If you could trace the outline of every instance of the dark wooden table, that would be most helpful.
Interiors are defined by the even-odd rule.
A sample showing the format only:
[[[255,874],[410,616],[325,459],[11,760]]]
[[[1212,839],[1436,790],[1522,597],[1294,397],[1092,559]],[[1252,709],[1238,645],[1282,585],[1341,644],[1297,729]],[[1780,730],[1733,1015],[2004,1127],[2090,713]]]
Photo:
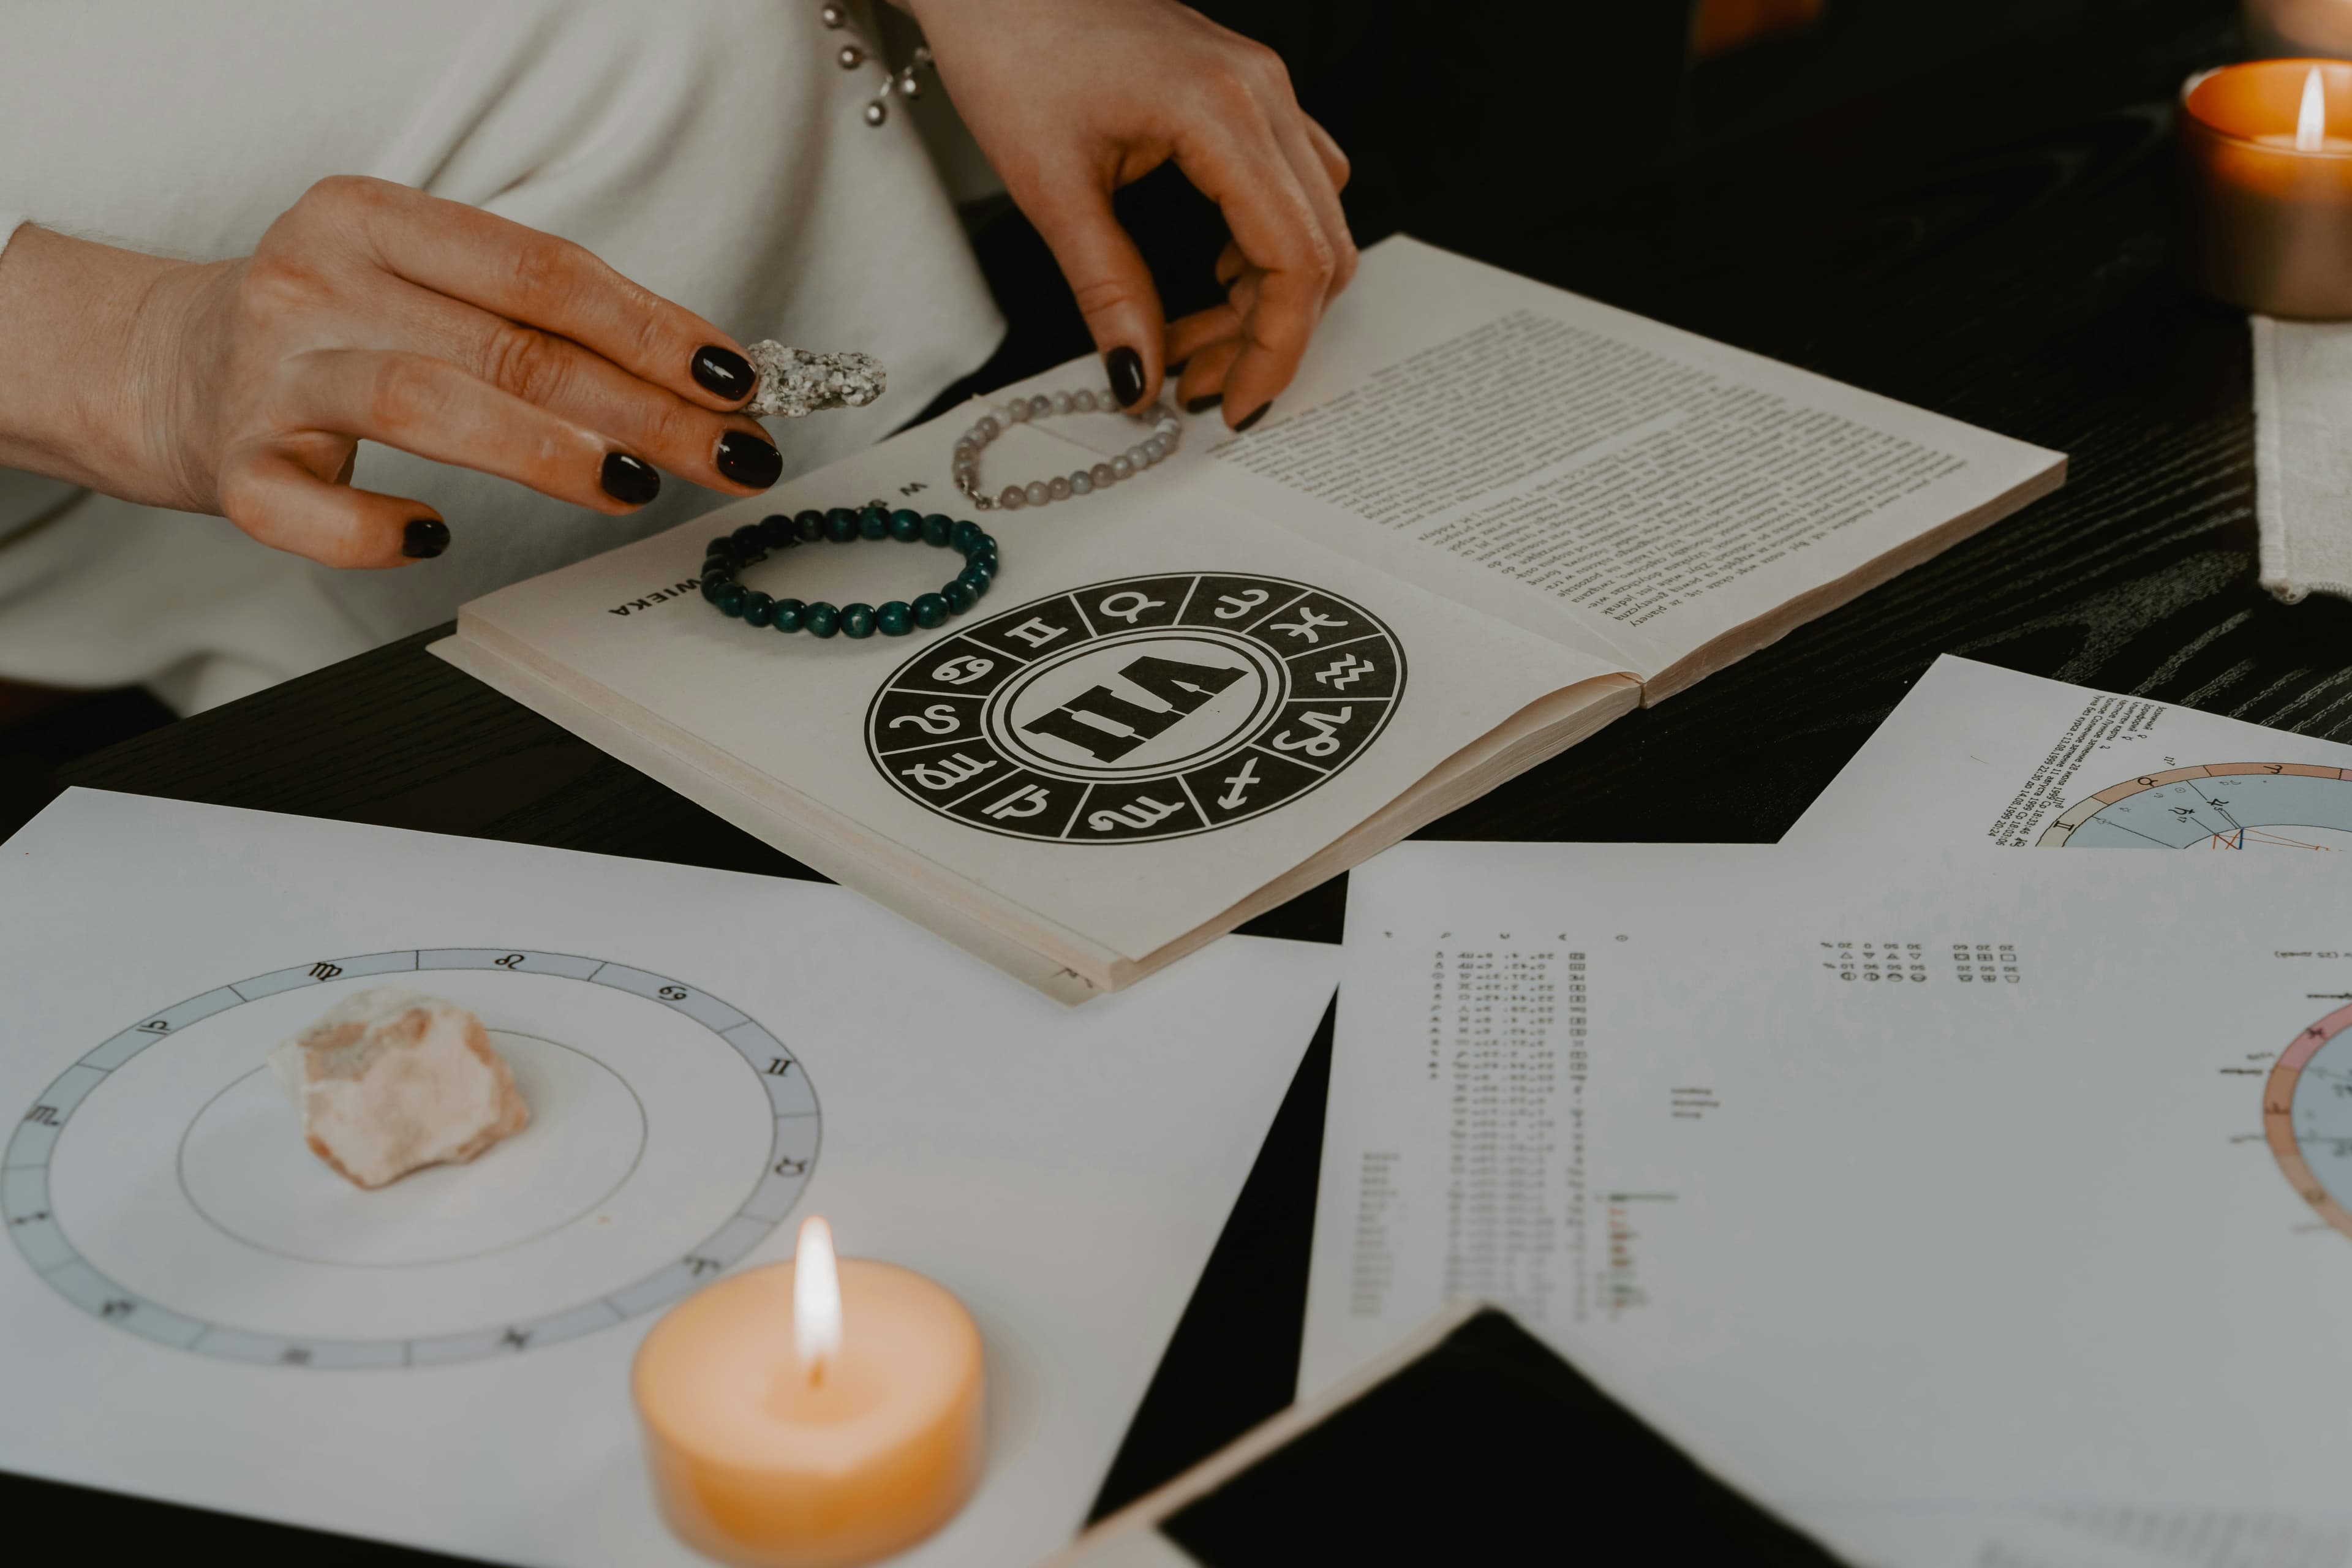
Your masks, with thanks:
[[[1934,658],[1944,651],[2337,739],[2352,733],[2352,604],[2276,605],[2256,588],[2248,334],[2242,317],[2191,297],[2170,272],[2171,113],[2183,76],[2236,51],[2231,8],[2214,0],[2049,1],[2050,21],[1922,58],[1884,7],[1856,6],[1856,25],[1712,68],[1693,82],[1682,161],[1641,180],[1579,183],[1578,147],[1456,140],[1454,179],[1417,200],[1414,164],[1366,168],[1352,196],[1370,233],[1402,222],[1442,245],[2072,456],[2064,491],[1655,710],[1633,716],[1427,830],[1433,838],[1772,841],[1790,825]],[[801,878],[805,869],[423,653],[430,633],[91,756],[61,771],[64,783]],[[1103,1509],[1130,1499],[1288,1402],[1297,1363],[1329,1044],[1327,1018],[1101,1493]],[[331,1543],[299,1531],[0,1477],[11,1542],[93,1555],[157,1544],[286,1562]],[[1334,882],[1260,920],[1253,931],[1328,942],[1339,939],[1343,889]],[[1034,363],[1071,352],[1065,324],[1031,340]],[[395,1549],[334,1542],[343,1560],[418,1560]],[[991,240],[1001,259],[1028,245],[1013,223]],[[1537,75],[1496,90],[1541,93]]]

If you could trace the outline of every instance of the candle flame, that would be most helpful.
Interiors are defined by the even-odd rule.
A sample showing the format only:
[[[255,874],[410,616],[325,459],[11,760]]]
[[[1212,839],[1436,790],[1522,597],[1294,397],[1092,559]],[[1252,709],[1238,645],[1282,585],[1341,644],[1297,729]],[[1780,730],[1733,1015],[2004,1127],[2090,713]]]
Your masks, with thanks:
[[[827,1221],[814,1215],[803,1220],[799,1230],[794,1260],[793,1305],[795,1346],[800,1361],[809,1368],[811,1383],[822,1382],[826,1364],[839,1350],[842,1334],[842,1303],[833,1237]]]
[[[2308,72],[2303,91],[2294,142],[2295,150],[2306,152],[2324,150],[2326,135],[2326,109],[2325,89],[2321,68],[2315,66]]]

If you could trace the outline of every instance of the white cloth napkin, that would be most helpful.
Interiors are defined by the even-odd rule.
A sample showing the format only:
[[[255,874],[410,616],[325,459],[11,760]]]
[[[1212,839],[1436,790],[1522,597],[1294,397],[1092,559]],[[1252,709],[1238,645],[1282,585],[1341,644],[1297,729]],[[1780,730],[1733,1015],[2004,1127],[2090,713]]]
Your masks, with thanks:
[[[2254,314],[2252,327],[2260,574],[2261,585],[2284,602],[2294,603],[2315,591],[2352,598],[2352,323],[2289,322]]]

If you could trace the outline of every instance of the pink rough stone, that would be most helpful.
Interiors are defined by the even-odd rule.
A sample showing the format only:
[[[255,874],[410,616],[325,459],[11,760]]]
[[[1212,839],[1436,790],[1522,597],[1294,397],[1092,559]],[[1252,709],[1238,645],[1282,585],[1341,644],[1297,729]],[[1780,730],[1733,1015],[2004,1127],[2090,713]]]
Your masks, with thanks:
[[[332,1169],[363,1189],[378,1188],[427,1164],[467,1162],[530,1124],[530,1111],[476,1016],[454,1004],[394,987],[375,987],[350,995],[269,1054],[271,1070],[300,1111],[308,1147]]]

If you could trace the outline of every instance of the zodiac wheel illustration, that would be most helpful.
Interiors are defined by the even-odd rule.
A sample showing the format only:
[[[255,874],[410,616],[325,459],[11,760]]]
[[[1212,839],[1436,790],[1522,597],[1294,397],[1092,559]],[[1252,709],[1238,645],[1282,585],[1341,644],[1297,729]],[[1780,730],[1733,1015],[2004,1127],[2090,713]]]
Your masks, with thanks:
[[[1393,632],[1360,605],[1305,584],[1244,574],[1160,574],[1107,582],[1026,604],[915,654],[886,681],[868,710],[867,743],[875,764],[901,794],[935,812],[989,832],[1067,843],[1136,842],[1212,831],[1275,809],[1308,793],[1360,758],[1386,726],[1405,689],[1404,654]]]
[[[2097,792],[2069,807],[2041,835],[2039,847],[2144,847],[2325,851],[2352,848],[2352,770],[2300,763],[2236,763],[2189,766],[2147,774]]]
[[[2347,1005],[2304,1029],[2280,1056],[2264,1085],[2263,1110],[2266,1140],[2293,1188],[2333,1227],[2352,1237],[2352,1005]]]
[[[80,1056],[22,1114],[0,1160],[0,1215],[24,1259],[67,1303],[150,1342],[231,1361],[313,1369],[405,1368],[514,1354],[596,1331],[673,1301],[762,1242],[797,1204],[819,1150],[820,1108],[799,1058],[762,1025],[709,993],[660,974],[592,957],[520,949],[440,948],[376,952],[299,964],[217,987],[144,1016]],[[532,1110],[531,1124],[467,1164],[429,1167],[371,1193],[351,1185],[313,1155],[264,1060],[269,1049],[353,989],[389,983],[431,990],[479,1016]]]

